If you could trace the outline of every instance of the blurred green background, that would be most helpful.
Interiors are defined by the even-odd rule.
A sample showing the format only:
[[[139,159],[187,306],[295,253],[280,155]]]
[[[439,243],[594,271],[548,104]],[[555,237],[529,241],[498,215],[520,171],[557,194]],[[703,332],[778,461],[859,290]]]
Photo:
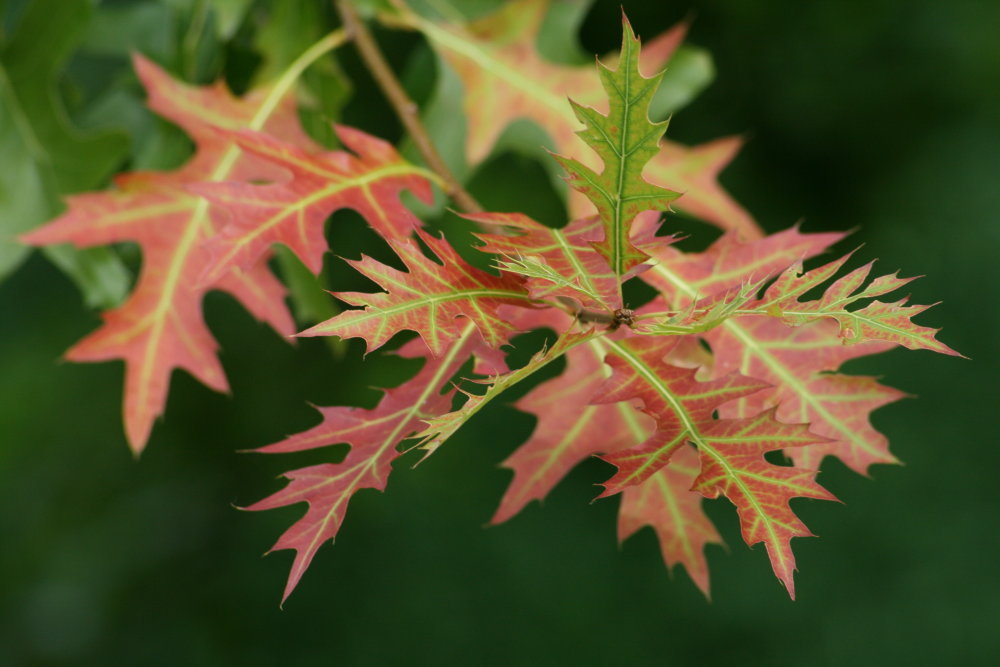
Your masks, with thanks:
[[[368,387],[400,380],[402,371],[391,359],[362,360],[354,342],[339,361],[315,338],[290,347],[221,294],[209,295],[205,308],[233,389],[233,398],[216,394],[176,373],[167,412],[139,462],[126,448],[120,422],[121,364],[60,363],[60,354],[99,323],[70,281],[37,252],[0,286],[0,651],[1,665],[452,664],[885,665],[994,664],[1000,653],[1000,597],[996,421],[1000,175],[1000,2],[897,0],[863,2],[597,1],[582,22],[580,37],[585,52],[607,52],[617,47],[619,3],[647,39],[685,17],[694,18],[688,42],[711,52],[717,74],[713,85],[673,117],[669,136],[690,144],[741,132],[749,143],[721,180],[768,230],[779,230],[803,218],[805,231],[858,229],[842,249],[863,243],[862,258],[879,257],[882,270],[927,275],[912,288],[915,302],[945,302],[920,318],[972,361],[899,350],[850,366],[919,397],[884,408],[873,417],[906,467],[876,467],[868,480],[829,460],[820,478],[845,504],[796,501],[793,505],[820,539],[796,539],[798,601],[792,603],[772,575],[763,549],[743,546],[731,507],[724,500],[707,504],[730,548],[709,547],[714,599],[706,602],[681,569],[668,576],[650,529],[618,546],[615,539],[616,498],[589,504],[609,469],[598,461],[581,465],[548,499],[500,527],[484,528],[511,474],[496,466],[529,434],[533,420],[504,406],[487,411],[417,471],[402,461],[385,495],[365,490],[355,498],[335,547],[325,546],[283,610],[277,606],[292,553],[259,557],[302,509],[243,514],[235,509],[277,489],[281,471],[317,459],[237,454],[314,423],[307,403],[372,405],[379,395]],[[209,82],[224,66],[232,86],[245,87],[256,69],[286,60],[273,45],[289,44],[293,55],[336,22],[326,3],[174,0],[90,3],[36,1],[56,7],[82,6],[53,52],[65,50],[55,89],[75,124],[92,132],[128,131],[118,164],[162,166],[164,146],[183,156],[185,138],[145,114],[125,54],[138,48],[190,80]],[[316,98],[366,129],[398,139],[400,131],[348,46],[336,54],[354,89],[350,96],[335,68],[312,74]],[[473,178],[471,187],[489,206],[559,212],[536,160],[503,152]],[[428,87],[412,64],[431,61],[417,35],[377,31],[396,68],[407,72],[417,96]],[[336,253],[351,257],[370,239],[356,218],[343,214],[331,236]],[[6,58],[18,18],[37,0],[0,2]],[[0,164],[0,184],[28,168],[6,151]],[[328,280],[346,275],[331,257]],[[135,269],[137,258],[124,247],[124,264]],[[476,12],[498,3],[467,3]]]

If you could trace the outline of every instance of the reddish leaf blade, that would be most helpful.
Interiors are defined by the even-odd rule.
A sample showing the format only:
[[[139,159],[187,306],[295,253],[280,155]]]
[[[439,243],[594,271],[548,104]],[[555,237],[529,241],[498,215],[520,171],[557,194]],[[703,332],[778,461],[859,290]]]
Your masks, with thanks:
[[[516,277],[496,277],[467,265],[446,241],[420,233],[420,238],[443,264],[437,263],[425,257],[415,242],[399,238],[391,244],[409,270],[405,273],[368,257],[351,263],[358,271],[389,291],[375,294],[337,293],[337,297],[352,305],[364,306],[364,310],[348,310],[299,334],[303,336],[335,335],[343,338],[360,337],[366,340],[369,351],[375,350],[401,330],[413,330],[419,334],[433,354],[440,355],[448,344],[459,336],[467,319],[473,322],[486,342],[495,348],[505,343],[514,330],[496,311],[504,304],[528,306],[532,301]]]
[[[692,579],[708,598],[710,594],[708,567],[703,550],[707,544],[723,544],[721,537],[702,509],[702,496],[691,489],[700,469],[698,454],[693,447],[681,447],[676,451],[669,465],[658,470],[643,484],[627,487],[622,494],[618,523],[619,540],[623,541],[646,525],[653,527],[659,540],[662,556],[669,569],[678,564],[683,565]]]
[[[903,393],[878,384],[874,379],[830,374],[845,361],[889,349],[888,343],[874,342],[844,346],[837,334],[838,327],[833,321],[790,328],[778,320],[762,316],[745,316],[729,319],[705,335],[715,353],[714,376],[719,377],[735,372],[765,381],[774,387],[720,407],[721,417],[751,417],[768,408],[778,406],[777,419],[789,423],[809,422],[813,432],[832,441],[788,452],[800,467],[815,469],[826,455],[835,455],[863,475],[873,463],[896,463],[884,436],[874,430],[868,420],[870,411],[902,397]],[[799,233],[791,229],[761,240],[745,244],[734,238],[724,236],[703,254],[684,254],[669,248],[654,251],[660,262],[641,277],[661,290],[671,307],[685,308],[700,296],[736,285],[748,275],[770,276],[801,259],[806,259],[822,251],[828,243],[836,241],[836,235]]]
[[[505,128],[517,119],[528,118],[543,128],[554,143],[556,151],[565,155],[584,155],[583,146],[574,132],[575,120],[566,98],[603,111],[606,101],[590,66],[567,66],[544,61],[536,47],[539,29],[549,3],[533,0],[506,3],[497,12],[465,26],[434,23],[406,11],[402,19],[424,33],[439,55],[453,68],[463,83],[465,113],[470,120],[466,148],[469,163],[477,164],[484,160]],[[689,148],[668,142],[645,172],[651,182],[685,193],[675,203],[677,208],[725,229],[734,229],[747,239],[763,235],[752,219],[718,184],[716,177],[738,147],[738,140],[729,139]],[[646,73],[660,71],[683,38],[687,25],[681,24],[647,42],[641,52],[641,71]],[[574,217],[588,214],[584,197],[571,197],[570,204]],[[616,54],[601,59],[611,67],[619,60]],[[586,158],[582,161],[592,168],[597,167]]]
[[[487,385],[485,393],[478,395],[469,394],[468,400],[458,409],[443,415],[427,420],[427,426],[418,436],[420,440],[419,447],[426,451],[424,459],[436,451],[470,419],[489,403],[505,391],[581,344],[593,339],[596,333],[593,329],[584,332],[570,331],[564,333],[555,341],[551,347],[540,350],[522,367],[494,377],[481,383]]]
[[[415,377],[396,388],[387,390],[376,408],[371,410],[347,407],[318,408],[324,419],[319,425],[256,451],[271,453],[297,452],[346,442],[351,448],[344,460],[336,464],[322,464],[284,473],[289,483],[280,491],[247,507],[248,510],[266,510],[304,502],[308,504],[307,512],[279,538],[272,550],[293,549],[296,553],[283,596],[283,603],[298,584],[322,544],[335,538],[342,524],[350,500],[357,491],[367,488],[384,490],[394,459],[399,456],[397,446],[421,427],[423,419],[446,412],[450,408],[452,391],[442,394],[449,381],[480,344],[471,325],[467,325],[462,334],[441,357],[429,360]]]
[[[727,193],[718,182],[718,175],[733,159],[743,143],[740,137],[725,137],[692,147],[669,141],[664,141],[659,152],[650,162],[645,172],[652,182],[665,184],[683,195],[676,201],[676,207],[684,212],[735,234],[739,239],[750,240],[762,238],[763,232],[748,212]]]
[[[590,243],[601,238],[602,231],[599,219],[594,217],[573,221],[563,229],[554,229],[541,224],[522,214],[516,213],[484,213],[465,217],[477,222],[496,225],[515,231],[519,235],[482,234],[476,235],[486,243],[479,250],[499,255],[509,261],[500,261],[500,269],[517,273],[510,260],[536,258],[547,268],[546,272],[518,272],[527,278],[527,285],[532,297],[537,299],[568,298],[579,302],[585,307],[602,308],[611,311],[622,307],[618,279],[605,260]]]
[[[383,238],[406,239],[422,223],[398,200],[402,190],[409,190],[426,202],[430,202],[432,195],[426,171],[406,162],[389,143],[358,130],[337,125],[337,136],[354,152],[338,151],[315,154],[265,134],[244,130],[230,135],[239,146],[250,153],[284,169],[291,175],[290,180],[266,185],[233,182],[197,184],[190,188],[230,213],[231,222],[211,247],[215,259],[205,278],[209,280],[231,269],[249,266],[267,251],[273,243],[282,243],[291,249],[313,273],[319,273],[327,246],[323,226],[331,213],[342,208],[355,209]]]
[[[512,454],[502,465],[514,471],[514,477],[491,521],[495,524],[508,520],[533,500],[541,500],[579,463],[594,454],[612,452],[635,444],[645,439],[652,430],[650,419],[625,402],[612,405],[591,404],[591,399],[610,373],[603,361],[603,347],[592,343],[570,349],[566,354],[567,369],[559,376],[536,387],[516,403],[517,408],[535,416],[537,423],[531,437]]]
[[[688,442],[699,443],[703,435],[715,422],[713,414],[721,404],[749,395],[766,387],[764,383],[734,374],[706,382],[695,380],[697,369],[675,366],[666,362],[666,357],[677,348],[680,337],[650,337],[605,342],[609,352],[607,361],[614,373],[599,390],[595,402],[608,403],[637,399],[641,401],[643,411],[656,421],[656,430],[651,437],[639,445],[601,457],[618,468],[616,474],[604,484],[605,490],[600,497],[616,494],[629,486],[643,483],[654,473],[665,465],[676,451]]]
[[[138,283],[127,300],[117,308],[104,314],[104,325],[67,352],[67,358],[76,361],[126,360],[126,373],[123,414],[129,446],[137,453],[143,450],[156,418],[164,411],[172,369],[182,368],[216,391],[227,391],[228,385],[215,353],[217,345],[201,317],[201,300],[209,288],[229,291],[257,317],[265,320],[281,333],[289,336],[295,329],[283,302],[285,290],[262,261],[241,275],[224,275],[212,284],[199,284],[197,278],[208,260],[204,245],[218,227],[207,206],[183,190],[182,183],[191,178],[206,178],[219,161],[222,146],[208,146],[183,170],[168,174],[142,173],[119,178],[120,190],[70,196],[66,214],[23,237],[25,241],[39,246],[67,242],[83,247],[121,241],[136,241],[142,249],[144,262]]]
[[[788,503],[794,497],[833,500],[837,499],[815,481],[815,471],[792,467],[773,465],[765,460],[764,453],[782,448],[812,444],[823,440],[808,432],[808,424],[790,425],[778,423],[772,411],[762,413],[751,419],[715,421],[710,434],[697,444],[702,464],[701,471],[692,488],[710,499],[724,494],[737,508],[743,537],[749,546],[764,541],[774,572],[794,600],[795,561],[790,542],[793,537],[813,535],[792,511]]]
[[[842,233],[822,233],[802,234],[796,226],[751,242],[744,241],[736,232],[726,233],[702,253],[685,253],[657,238],[641,245],[657,262],[655,266],[642,274],[642,280],[658,289],[668,307],[680,310],[700,299],[777,275],[800,260],[817,255],[844,237]]]
[[[715,351],[715,374],[738,372],[772,383],[772,387],[752,396],[721,406],[721,417],[748,417],[777,405],[776,418],[787,423],[809,422],[811,431],[830,440],[824,443],[787,452],[799,467],[817,470],[824,456],[835,455],[859,474],[866,474],[871,464],[899,462],[889,451],[887,439],[872,427],[868,417],[875,409],[904,397],[905,393],[878,383],[874,378],[833,373],[847,360],[880,352],[892,347],[889,343],[875,342],[844,346],[839,337],[837,323],[830,321],[819,321],[790,329],[780,321],[763,316],[747,316],[729,322],[708,334],[708,339]]]
[[[96,361],[120,358],[126,361],[124,412],[125,429],[131,448],[138,453],[144,448],[156,417],[163,413],[172,369],[181,367],[215,390],[226,391],[227,383],[215,354],[216,344],[202,318],[199,304],[209,288],[232,292],[253,314],[286,335],[295,330],[283,302],[285,289],[267,270],[263,256],[240,274],[225,272],[209,283],[198,279],[210,259],[205,246],[221,227],[216,211],[184,189],[189,182],[228,178],[273,178],[275,167],[240,153],[237,147],[219,137],[219,128],[250,125],[274,132],[286,140],[312,145],[298,127],[294,102],[286,96],[277,100],[273,91],[265,89],[235,99],[222,84],[200,88],[178,82],[149,61],[137,56],[134,65],[149,93],[151,105],[190,133],[198,150],[183,169],[165,173],[141,172],[119,176],[116,189],[103,193],[79,195],[69,198],[67,213],[25,236],[24,241],[38,245],[69,242],[81,247],[124,241],[137,241],[143,252],[143,267],[136,287],[124,305],[105,314],[105,324],[68,352],[70,360]]]
[[[863,299],[880,296],[893,291],[913,280],[898,278],[896,274],[880,276],[864,286],[873,264],[869,263],[841,277],[828,286],[820,298],[810,301],[799,300],[807,291],[824,283],[837,273],[851,255],[846,256],[807,272],[803,271],[801,263],[794,265],[781,275],[753,307],[753,311],[780,318],[788,324],[797,325],[823,318],[834,319],[840,326],[840,336],[845,343],[854,344],[867,341],[886,341],[911,349],[925,349],[953,356],[963,356],[935,338],[938,330],[915,324],[910,320],[931,306],[906,305],[906,298],[894,303],[874,301],[859,309],[848,311],[848,307]]]

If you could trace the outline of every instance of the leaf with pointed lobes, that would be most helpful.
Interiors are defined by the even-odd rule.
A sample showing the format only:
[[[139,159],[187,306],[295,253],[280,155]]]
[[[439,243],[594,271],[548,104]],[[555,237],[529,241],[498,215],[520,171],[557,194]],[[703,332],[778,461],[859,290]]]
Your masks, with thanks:
[[[401,21],[422,31],[441,58],[453,68],[464,86],[463,105],[469,122],[466,150],[468,162],[478,165],[486,158],[505,129],[519,119],[528,119],[542,127],[553,142],[556,153],[575,156],[593,169],[598,167],[573,129],[578,124],[566,99],[604,111],[607,101],[590,65],[574,66],[554,63],[542,58],[537,48],[540,27],[551,3],[544,0],[507,1],[497,12],[465,25],[436,23],[405,11]],[[678,209],[724,229],[733,229],[749,240],[763,235],[755,221],[717,182],[717,173],[729,162],[741,143],[737,138],[727,138],[692,147],[663,140],[661,151],[651,160],[645,172],[651,181],[685,194],[674,202]],[[682,41],[689,25],[681,23],[645,43],[640,56],[642,73],[661,71]],[[590,207],[585,197],[571,191],[570,208],[574,218],[588,215]],[[617,54],[607,54],[601,60],[612,67],[618,59]]]
[[[426,171],[405,161],[389,143],[356,129],[338,124],[337,135],[351,151],[311,152],[262,133],[244,130],[230,134],[231,139],[244,150],[287,171],[291,178],[284,181],[262,185],[240,182],[194,184],[190,189],[228,212],[232,220],[209,246],[214,259],[204,278],[208,280],[231,269],[249,266],[267,252],[272,243],[282,243],[292,250],[315,275],[319,273],[328,247],[323,226],[331,213],[349,207],[362,215],[371,227],[385,239],[405,239],[422,224],[400,201],[401,192],[408,189],[425,202],[431,202],[432,194]]]
[[[345,338],[359,337],[365,339],[369,353],[381,346],[400,330],[415,330],[436,357],[463,331],[466,321],[472,321],[488,345],[496,348],[506,343],[515,329],[498,315],[497,308],[505,304],[531,306],[532,302],[520,278],[513,276],[498,277],[477,269],[466,263],[446,241],[418,231],[418,236],[441,263],[428,259],[414,240],[398,239],[390,244],[409,271],[403,272],[364,255],[360,261],[348,262],[358,271],[388,291],[374,294],[338,292],[335,296],[351,305],[365,307],[357,310],[348,310],[297,335],[302,336],[336,335]]]
[[[831,318],[840,325],[840,336],[844,343],[853,344],[869,341],[886,341],[911,349],[925,349],[953,356],[963,356],[936,339],[935,335],[939,330],[917,325],[910,320],[932,306],[906,305],[908,296],[892,304],[876,300],[859,309],[850,312],[847,307],[862,299],[877,297],[892,292],[915,279],[900,278],[895,274],[879,276],[864,286],[874,262],[869,263],[842,276],[829,285],[820,298],[804,302],[799,299],[808,291],[825,283],[835,275],[852,255],[848,254],[841,258],[805,273],[800,262],[787,269],[768,289],[765,294],[753,307],[754,311],[776,317],[794,326],[822,318]]]
[[[521,213],[482,213],[463,216],[475,222],[497,226],[512,231],[515,235],[487,234],[476,234],[485,244],[478,250],[499,255],[498,269],[525,276],[532,297],[540,299],[567,298],[577,301],[585,308],[600,308],[610,312],[622,307],[618,277],[611,271],[607,262],[590,243],[601,238],[602,232],[600,220],[594,216],[573,221],[562,229],[555,229],[542,224]]]
[[[899,462],[890,452],[886,438],[874,429],[869,420],[871,411],[907,396],[904,392],[879,384],[875,378],[834,373],[845,361],[891,349],[895,345],[879,340],[845,347],[838,335],[838,324],[830,320],[821,320],[790,329],[781,321],[765,316],[745,316],[709,332],[706,337],[715,353],[714,374],[721,375],[736,371],[771,383],[771,387],[751,396],[722,405],[718,414],[724,418],[750,417],[777,405],[776,419],[788,423],[808,422],[813,433],[828,438],[828,442],[786,451],[798,467],[816,470],[827,455],[835,455],[858,474],[866,474],[871,464]]]
[[[172,370],[180,367],[214,390],[227,391],[227,381],[215,353],[217,346],[202,317],[200,304],[206,291],[219,288],[235,296],[250,312],[286,336],[295,330],[284,303],[285,289],[268,270],[263,256],[241,273],[227,272],[208,284],[198,279],[210,259],[205,246],[222,228],[218,213],[185,189],[186,183],[231,177],[270,177],[274,168],[251,156],[241,155],[238,148],[220,138],[217,132],[203,124],[210,122],[248,123],[257,122],[270,131],[272,125],[290,141],[301,135],[289,129],[296,113],[293,100],[256,95],[237,100],[222,86],[196,88],[178,82],[150,62],[136,56],[135,65],[155,107],[173,121],[190,130],[196,144],[196,153],[184,167],[174,172],[135,172],[117,177],[114,190],[70,196],[65,214],[22,237],[25,242],[35,245],[66,243],[84,247],[127,241],[138,242],[144,261],[137,285],[123,305],[105,313],[103,326],[70,349],[66,357],[75,361],[126,360],[126,373],[123,414],[129,446],[138,454],[145,446],[155,420],[164,411]]]
[[[566,354],[566,369],[561,375],[534,388],[514,404],[518,409],[536,416],[537,423],[529,439],[504,461],[503,466],[513,470],[514,477],[506,491],[491,522],[495,524],[508,520],[533,500],[541,500],[579,463],[595,454],[613,452],[645,440],[652,431],[652,421],[628,403],[592,404],[591,400],[611,371],[603,361],[603,348],[593,342],[570,349]]]
[[[684,337],[678,336],[632,338],[620,341],[604,340],[608,354],[606,360],[614,373],[596,393],[594,403],[611,403],[639,399],[642,405],[641,410],[656,421],[656,431],[641,444],[600,457],[618,468],[616,474],[605,483],[605,491],[598,497],[605,497],[622,491],[626,487],[643,483],[658,470],[667,464],[673,454],[688,442],[701,443],[718,421],[712,415],[722,404],[754,393],[766,387],[766,383],[736,374],[705,382],[696,380],[697,368],[677,366],[667,362],[667,357],[680,345]]]
[[[322,544],[335,538],[342,524],[350,500],[357,491],[366,488],[384,490],[394,460],[399,456],[398,445],[422,426],[422,420],[444,413],[450,408],[453,394],[449,382],[465,361],[483,345],[472,324],[467,324],[461,336],[455,340],[441,357],[429,359],[417,375],[398,387],[386,390],[377,407],[371,410],[352,407],[317,407],[324,420],[319,425],[274,444],[255,450],[264,453],[284,453],[305,451],[342,443],[350,444],[348,455],[339,463],[324,463],[288,472],[284,475],[289,481],[285,488],[245,508],[249,510],[266,510],[304,502],[308,504],[307,512],[280,537],[272,550],[293,549],[296,553],[283,596],[282,603],[291,594]]]
[[[737,508],[743,539],[750,546],[764,541],[774,571],[793,600],[795,562],[790,543],[793,537],[814,536],[789,507],[789,501],[796,497],[830,500],[837,499],[815,481],[816,470],[770,464],[763,456],[767,452],[792,446],[812,445],[826,440],[809,432],[807,424],[788,425],[778,422],[772,409],[749,419],[718,420],[712,429],[711,435],[698,443],[701,471],[692,488],[710,499],[724,494]]]
[[[434,453],[472,417],[490,402],[505,391],[528,377],[582,343],[593,339],[598,331],[591,329],[583,332],[568,331],[559,336],[552,346],[538,352],[522,367],[480,382],[486,386],[486,391],[480,395],[467,394],[469,399],[458,409],[443,415],[427,420],[427,427],[417,435],[420,439],[419,448],[425,451],[424,459]]]
[[[790,329],[780,321],[766,316],[744,316],[729,320],[705,334],[714,352],[714,378],[736,372],[768,382],[773,387],[721,406],[719,413],[722,418],[750,417],[778,405],[777,418],[786,423],[809,422],[813,432],[832,441],[786,452],[800,467],[817,469],[825,455],[835,455],[859,473],[865,474],[872,463],[896,463],[896,458],[889,453],[887,440],[869,424],[870,411],[905,396],[902,392],[877,384],[876,379],[832,374],[845,361],[890,349],[892,344],[874,341],[845,347],[837,334],[839,327],[834,321],[817,322]],[[809,259],[840,239],[840,234],[801,234],[795,227],[747,244],[727,234],[702,253],[683,253],[673,248],[652,248],[648,250],[659,262],[641,277],[657,288],[670,307],[685,308],[701,295],[732,287],[748,275],[773,276],[801,259]]]
[[[641,485],[627,487],[622,494],[618,522],[619,541],[623,541],[646,525],[651,526],[657,535],[663,557],[668,569],[677,564],[683,565],[694,583],[710,598],[709,573],[704,551],[706,544],[724,544],[714,525],[702,509],[702,495],[690,489],[699,473],[700,464],[697,452],[692,446],[684,446],[676,451],[669,465],[660,469]]]
[[[843,233],[814,233],[802,234],[796,226],[754,241],[744,241],[735,231],[724,234],[702,253],[687,253],[661,241],[661,237],[654,237],[639,246],[657,262],[653,267],[642,274],[642,280],[656,288],[669,308],[679,310],[687,307],[699,299],[775,276],[802,259],[817,255],[844,237]]]
[[[649,104],[663,74],[645,78],[639,71],[639,42],[624,17],[621,57],[616,70],[611,70],[602,64],[598,65],[601,81],[609,100],[610,112],[606,115],[573,102],[573,110],[586,127],[577,134],[596,152],[603,162],[602,172],[598,173],[572,157],[555,156],[568,173],[567,181],[573,188],[587,196],[597,209],[604,231],[604,238],[592,245],[606,259],[615,275],[624,276],[647,259],[648,255],[633,245],[630,238],[632,220],[641,212],[650,210],[669,211],[671,203],[679,194],[648,182],[642,177],[643,167],[659,152],[659,141],[666,128],[666,122],[652,123],[648,117]]]
[[[676,203],[676,207],[687,214],[715,225],[746,241],[762,238],[764,234],[751,215],[724,190],[718,181],[718,175],[733,159],[743,144],[742,137],[724,137],[691,147],[669,141],[663,141],[659,152],[649,164],[645,173],[652,182],[666,185],[682,194]]]

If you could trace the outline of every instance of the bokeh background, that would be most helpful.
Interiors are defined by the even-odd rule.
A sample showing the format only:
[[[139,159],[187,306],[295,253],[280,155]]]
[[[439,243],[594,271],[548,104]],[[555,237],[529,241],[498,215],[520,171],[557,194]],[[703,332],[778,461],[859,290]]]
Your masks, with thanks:
[[[680,568],[668,575],[649,528],[619,547],[615,538],[616,499],[589,503],[609,469],[598,461],[582,465],[541,505],[534,504],[504,526],[485,528],[510,474],[496,466],[529,434],[532,419],[502,405],[485,413],[417,471],[401,464],[384,494],[366,491],[357,495],[335,546],[325,546],[283,610],[277,606],[292,553],[259,557],[302,509],[249,513],[234,510],[277,489],[279,472],[312,460],[238,454],[314,423],[307,403],[372,405],[379,395],[369,387],[400,381],[404,368],[374,356],[363,363],[355,343],[336,350],[314,339],[290,347],[220,294],[206,299],[207,320],[218,337],[234,396],[217,395],[178,372],[167,411],[140,461],[129,455],[120,426],[121,364],[63,364],[60,354],[99,322],[71,282],[36,252],[0,289],[0,664],[193,665],[348,664],[986,665],[1000,657],[1000,550],[997,431],[1000,225],[1000,2],[880,0],[870,2],[596,1],[578,33],[584,52],[607,52],[617,47],[619,4],[647,38],[685,18],[693,19],[688,42],[711,52],[717,77],[696,100],[674,115],[669,135],[688,144],[741,133],[749,142],[721,180],[769,231],[803,220],[805,231],[857,229],[842,249],[863,243],[863,258],[879,257],[882,270],[927,275],[911,287],[915,302],[944,302],[920,318],[972,361],[898,350],[850,367],[917,396],[878,411],[873,418],[906,466],[876,466],[869,480],[827,460],[821,479],[845,504],[796,501],[793,505],[820,539],[796,539],[798,601],[790,602],[770,571],[763,548],[746,549],[726,501],[707,503],[730,548],[709,547],[714,599],[706,601]],[[336,24],[324,3],[258,2],[230,27],[218,20],[233,3],[190,0],[91,2],[56,82],[73,122],[85,127],[124,127],[132,134],[131,164],[150,160],[152,136],[184,153],[184,139],[145,117],[125,53],[139,49],[191,80],[207,82],[224,69],[233,86],[245,86],[261,63],[252,37],[265,18],[280,15],[281,29],[320,33]],[[536,159],[509,152],[496,155],[470,184],[491,207],[559,213]],[[348,46],[336,54],[354,92],[318,79],[317,91],[350,122],[394,138],[402,134]],[[430,62],[420,37],[378,30],[377,35],[418,96],[428,87],[413,63]],[[359,221],[344,215],[332,238],[339,254],[354,257],[368,240]],[[5,40],[30,1],[0,2]],[[453,3],[475,14],[497,2]],[[0,173],[21,168],[0,155]],[[311,41],[283,39],[295,53]],[[700,235],[697,224],[678,218],[678,226]],[[342,275],[331,257],[330,280]]]

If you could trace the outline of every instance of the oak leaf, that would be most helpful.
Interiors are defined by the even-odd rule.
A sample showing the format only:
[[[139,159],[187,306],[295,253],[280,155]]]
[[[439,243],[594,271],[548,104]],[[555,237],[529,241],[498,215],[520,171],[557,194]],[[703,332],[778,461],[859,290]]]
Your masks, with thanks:
[[[591,106],[603,112],[607,101],[589,66],[574,66],[551,63],[539,54],[536,45],[541,24],[550,5],[547,1],[521,0],[507,3],[495,13],[465,25],[435,22],[406,9],[398,20],[422,32],[442,59],[456,71],[464,87],[464,108],[470,124],[465,151],[470,162],[476,165],[485,159],[503,130],[518,119],[529,119],[544,129],[559,154],[573,155],[592,168],[596,168],[576,133],[575,119],[567,97],[584,107]],[[736,230],[744,239],[758,238],[763,234],[750,215],[719,186],[715,177],[739,147],[740,139],[731,138],[692,148],[664,140],[661,151],[651,160],[645,175],[653,182],[684,193],[676,202],[677,208],[725,229]],[[646,73],[660,71],[685,36],[687,24],[681,24],[646,43],[641,52],[641,70]],[[587,208],[578,198],[572,198],[571,207],[575,217],[586,214]],[[615,67],[618,55],[601,58],[608,67]]]
[[[188,183],[234,177],[272,177],[274,167],[241,153],[237,147],[219,137],[217,122],[231,127],[256,124],[282,135],[289,141],[308,142],[291,120],[296,113],[291,99],[269,97],[265,90],[242,99],[235,98],[221,84],[200,88],[178,82],[153,63],[137,55],[134,65],[149,94],[149,106],[191,133],[197,152],[181,169],[171,172],[134,172],[117,177],[112,191],[71,196],[66,213],[22,238],[35,246],[69,242],[81,248],[123,241],[138,242],[143,254],[143,265],[137,284],[124,304],[104,314],[104,325],[68,351],[67,358],[77,361],[125,360],[124,423],[130,447],[138,453],[144,448],[156,417],[163,413],[172,369],[182,368],[216,391],[227,391],[227,380],[215,354],[216,344],[203,319],[200,302],[210,289],[221,289],[234,295],[250,312],[287,336],[295,330],[283,301],[285,289],[268,270],[263,257],[241,273],[226,272],[210,283],[199,279],[210,258],[205,246],[225,224],[225,216],[185,189]]]
[[[283,596],[283,602],[295,588],[322,544],[335,538],[342,524],[350,500],[357,491],[367,488],[384,490],[394,460],[399,456],[398,446],[422,426],[422,421],[450,410],[453,390],[448,383],[468,358],[482,346],[470,322],[440,357],[429,359],[415,376],[398,387],[386,390],[378,405],[373,409],[334,406],[317,408],[324,419],[317,426],[255,451],[265,453],[284,453],[304,451],[342,443],[350,444],[350,450],[340,463],[324,463],[284,473],[289,482],[285,488],[245,508],[249,510],[266,510],[304,502],[308,504],[308,511],[280,537],[272,550],[293,549],[296,553]]]
[[[232,269],[250,266],[267,253],[273,243],[282,243],[292,250],[313,273],[319,274],[327,247],[323,226],[331,213],[342,208],[352,208],[364,217],[374,230],[388,239],[407,239],[410,232],[421,227],[420,220],[398,200],[402,190],[409,190],[427,203],[432,196],[426,171],[403,160],[391,144],[359,130],[337,125],[337,135],[351,151],[316,152],[307,150],[264,133],[243,130],[227,136],[243,150],[289,172],[283,181],[262,185],[238,182],[193,184],[188,188],[229,212],[231,220],[208,247],[214,258],[204,279],[210,280]]]
[[[514,330],[496,311],[504,304],[530,306],[532,301],[516,276],[493,276],[466,263],[445,240],[418,231],[418,236],[440,263],[426,257],[415,241],[400,239],[391,244],[408,269],[405,273],[368,256],[350,263],[355,269],[389,291],[371,294],[339,292],[334,295],[351,305],[365,307],[346,311],[297,335],[302,336],[338,336],[342,338],[360,337],[365,339],[369,352],[380,347],[401,330],[417,331],[433,355],[440,355],[447,344],[459,336],[467,319],[473,322],[488,345],[495,348],[505,343]]]

